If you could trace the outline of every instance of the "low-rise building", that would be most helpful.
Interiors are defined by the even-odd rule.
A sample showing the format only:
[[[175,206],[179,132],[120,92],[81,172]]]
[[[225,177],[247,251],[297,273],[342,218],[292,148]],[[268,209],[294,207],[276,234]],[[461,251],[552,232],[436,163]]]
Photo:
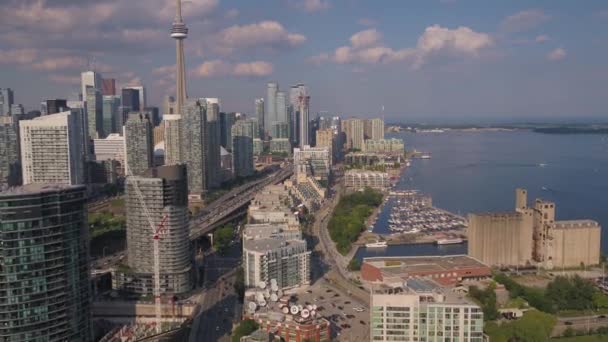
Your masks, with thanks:
[[[403,154],[405,151],[405,147],[404,143],[402,139],[390,138],[392,139],[380,139],[374,140],[370,139],[365,141],[363,151],[367,153],[375,153],[398,154]]]
[[[355,169],[346,171],[344,179],[345,183],[345,187],[355,190],[362,189],[368,187],[375,189],[382,190],[387,190],[390,186],[390,181],[388,173],[376,171],[358,170]]]
[[[310,262],[311,252],[309,251],[305,240],[298,240],[281,237],[274,238],[254,239],[244,239],[243,244],[243,263],[245,278],[245,285],[249,287],[257,286],[261,281],[270,284],[271,279],[276,279],[279,289],[285,289],[310,284]]]
[[[464,255],[455,255],[453,256],[426,256],[404,257],[372,257],[364,259],[361,268],[361,276],[363,280],[371,283],[394,284],[399,284],[412,277],[419,277],[431,279],[443,286],[453,286],[467,279],[476,280],[491,277],[491,268],[471,257]]]
[[[332,160],[330,150],[328,147],[311,147],[307,145],[300,148],[294,148],[294,166],[297,182],[306,181],[306,178],[311,177],[319,181],[328,181],[331,171],[331,164]]]
[[[479,306],[468,299],[464,294],[460,294],[451,290],[442,288],[432,281],[418,278],[410,278],[398,287],[387,287],[383,286],[372,290],[370,309],[370,341],[454,341],[483,342],[483,311]]]

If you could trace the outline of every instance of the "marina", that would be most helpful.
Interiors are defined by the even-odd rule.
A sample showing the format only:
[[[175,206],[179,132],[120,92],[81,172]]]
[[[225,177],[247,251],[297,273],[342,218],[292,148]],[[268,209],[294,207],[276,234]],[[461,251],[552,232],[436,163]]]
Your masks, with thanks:
[[[418,191],[407,190],[403,191],[391,191],[388,199],[397,202],[392,206],[388,222],[390,231],[406,234],[413,234],[417,233],[430,234],[440,232],[459,230],[466,228],[466,220],[462,217],[434,207],[432,205],[432,200],[430,196],[420,194]]]

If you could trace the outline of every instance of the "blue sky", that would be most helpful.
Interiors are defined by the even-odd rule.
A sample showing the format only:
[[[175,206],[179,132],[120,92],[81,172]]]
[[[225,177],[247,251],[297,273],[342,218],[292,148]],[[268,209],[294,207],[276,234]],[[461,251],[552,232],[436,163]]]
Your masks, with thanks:
[[[254,98],[264,96],[266,81],[276,80],[284,90],[292,83],[305,82],[310,88],[312,109],[350,116],[370,117],[378,114],[384,104],[387,121],[532,120],[607,118],[608,92],[608,4],[604,1],[491,1],[441,0],[258,0],[254,1],[184,0],[185,20],[191,31],[185,44],[188,73],[188,92],[191,97],[220,97],[224,111],[252,112]],[[68,96],[78,90],[79,72],[85,70],[90,60],[107,78],[117,78],[120,84],[144,84],[149,90],[150,103],[159,105],[163,95],[173,92],[174,42],[167,35],[173,17],[174,0],[0,0],[0,87],[12,87],[17,100],[31,109],[43,99]]]

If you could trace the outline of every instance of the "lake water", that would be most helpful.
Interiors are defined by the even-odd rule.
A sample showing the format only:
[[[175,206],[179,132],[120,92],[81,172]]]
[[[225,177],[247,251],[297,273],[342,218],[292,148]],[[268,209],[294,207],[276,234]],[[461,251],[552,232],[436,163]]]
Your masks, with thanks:
[[[608,137],[604,135],[551,135],[522,131],[419,133],[400,133],[386,135],[404,139],[408,150],[414,149],[431,153],[432,159],[415,159],[398,183],[397,189],[417,189],[432,196],[434,206],[463,215],[470,213],[496,211],[512,211],[514,207],[514,192],[517,187],[527,188],[529,204],[537,197],[556,202],[556,219],[592,219],[598,221],[605,231],[608,226]],[[466,254],[465,246],[438,247],[433,245],[414,245],[410,246],[391,246],[383,250],[367,250],[361,247],[356,257],[387,255]],[[608,233],[602,233],[602,252],[608,252]]]

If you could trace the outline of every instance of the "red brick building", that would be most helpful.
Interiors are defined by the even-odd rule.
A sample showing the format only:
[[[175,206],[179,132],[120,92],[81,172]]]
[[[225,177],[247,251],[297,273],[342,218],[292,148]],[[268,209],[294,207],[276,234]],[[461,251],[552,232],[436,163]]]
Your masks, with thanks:
[[[435,256],[413,257],[380,257],[364,258],[361,270],[361,276],[364,281],[375,283],[397,283],[402,282],[410,277],[421,277],[431,279],[443,286],[453,286],[465,279],[479,279],[486,278],[491,276],[491,268],[471,257],[464,255],[457,255],[455,256]]]
[[[301,342],[308,341],[321,342],[331,340],[330,322],[324,318],[308,319],[304,320],[297,318],[290,320],[285,319],[280,321],[271,318],[272,315],[256,314],[254,316],[248,318],[253,319],[260,325],[260,329],[272,333],[276,336],[280,336],[286,342]]]

